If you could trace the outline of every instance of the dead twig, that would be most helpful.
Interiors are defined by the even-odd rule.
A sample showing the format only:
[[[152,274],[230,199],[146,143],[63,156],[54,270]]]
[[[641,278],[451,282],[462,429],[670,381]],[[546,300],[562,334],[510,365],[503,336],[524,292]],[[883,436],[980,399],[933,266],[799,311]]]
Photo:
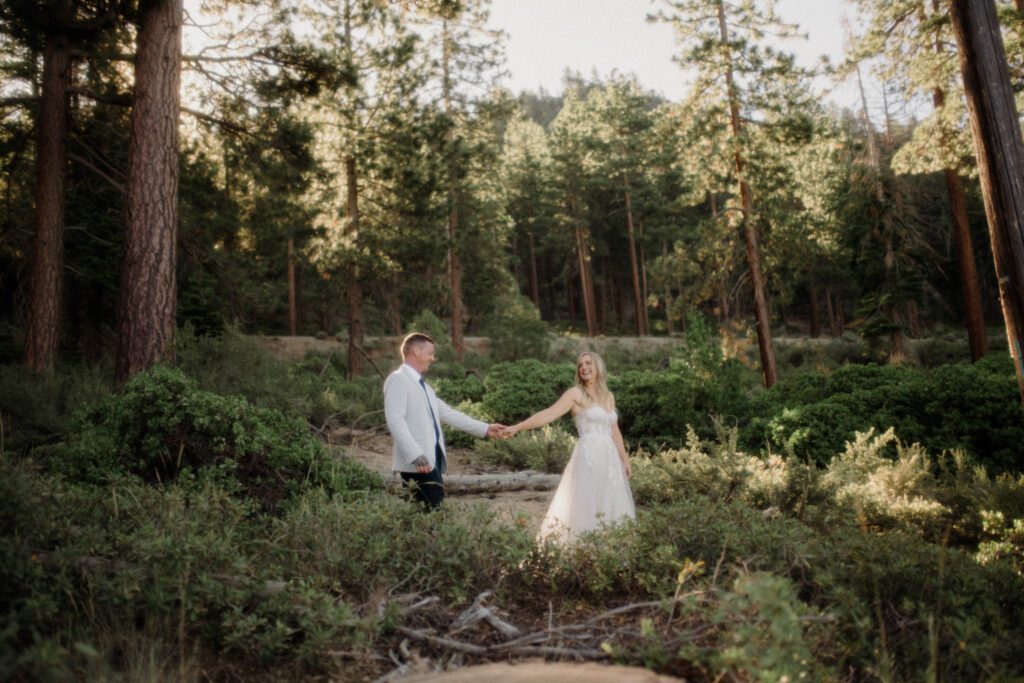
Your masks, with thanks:
[[[413,639],[445,647],[449,649],[467,654],[478,655],[483,655],[487,653],[488,648],[476,645],[429,634],[402,626],[397,626],[396,630],[405,635]]]

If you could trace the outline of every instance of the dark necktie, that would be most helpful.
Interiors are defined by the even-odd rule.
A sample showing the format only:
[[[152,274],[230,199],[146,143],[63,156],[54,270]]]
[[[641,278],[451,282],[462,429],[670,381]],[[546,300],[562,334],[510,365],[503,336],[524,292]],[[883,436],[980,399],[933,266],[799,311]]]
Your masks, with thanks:
[[[445,455],[440,443],[440,430],[430,400],[426,387],[425,380],[421,377],[419,382],[424,392],[427,402],[428,409],[431,417],[435,436],[435,452],[437,460],[436,466],[439,472],[444,473],[446,470]]]

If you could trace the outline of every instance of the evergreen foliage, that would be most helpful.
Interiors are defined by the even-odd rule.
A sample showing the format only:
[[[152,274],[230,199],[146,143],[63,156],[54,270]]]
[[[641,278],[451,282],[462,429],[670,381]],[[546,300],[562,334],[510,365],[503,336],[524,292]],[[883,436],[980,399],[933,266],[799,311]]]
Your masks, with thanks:
[[[98,403],[80,417],[72,439],[53,453],[50,463],[54,470],[76,480],[101,484],[128,473],[152,484],[168,483],[181,477],[211,479],[246,498],[251,498],[266,510],[275,510],[306,487],[322,487],[331,493],[379,486],[379,479],[361,466],[346,462],[334,463],[304,423],[271,408],[256,408],[240,397],[224,396],[201,390],[178,370],[158,366],[133,378],[120,394]]]

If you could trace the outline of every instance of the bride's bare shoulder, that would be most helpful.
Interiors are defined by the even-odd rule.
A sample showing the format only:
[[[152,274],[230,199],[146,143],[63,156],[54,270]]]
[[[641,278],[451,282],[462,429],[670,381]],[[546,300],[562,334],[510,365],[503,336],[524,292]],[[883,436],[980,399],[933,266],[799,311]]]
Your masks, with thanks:
[[[580,388],[574,385],[565,391],[562,396],[562,400],[566,399],[571,400],[571,409],[573,414],[575,415],[583,404],[583,394]]]

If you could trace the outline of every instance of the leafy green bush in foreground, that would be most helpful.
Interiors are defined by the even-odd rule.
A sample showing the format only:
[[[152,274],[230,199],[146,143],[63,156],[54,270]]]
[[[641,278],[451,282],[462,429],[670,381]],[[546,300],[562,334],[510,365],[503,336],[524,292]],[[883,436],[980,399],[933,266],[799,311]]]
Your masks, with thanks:
[[[664,609],[647,613],[638,639],[608,634],[608,651],[615,660],[711,681],[730,673],[739,678],[834,680],[890,673],[893,680],[916,680],[931,667],[942,680],[979,680],[1022,674],[1024,583],[1001,559],[981,567],[967,554],[903,532],[870,533],[843,523],[824,533],[785,515],[772,517],[742,502],[682,491],[669,503],[642,508],[637,521],[593,535],[571,548],[534,545],[532,529],[502,523],[493,511],[454,503],[429,516],[399,498],[377,493],[360,496],[329,496],[323,489],[302,491],[281,514],[269,515],[216,482],[184,479],[157,487],[129,477],[95,487],[39,472],[28,465],[0,462],[0,580],[6,588],[0,599],[8,624],[0,635],[0,678],[115,678],[149,666],[149,679],[169,678],[198,665],[236,677],[257,669],[271,677],[375,678],[393,668],[386,656],[404,636],[395,627],[445,627],[482,591],[495,591],[493,599],[521,627],[547,622],[549,609],[557,623],[578,623],[609,608],[637,601],[666,600]],[[405,609],[428,595],[441,598],[425,613]],[[468,630],[455,637],[472,641],[476,633]],[[349,653],[343,663],[331,654]]]
[[[307,486],[322,486],[331,492],[379,486],[379,478],[355,463],[330,461],[325,448],[304,423],[272,409],[254,407],[241,397],[224,396],[201,390],[178,370],[157,366],[131,379],[121,392],[92,407],[80,420],[73,439],[55,451],[50,461],[55,469],[81,481],[101,483],[129,473],[149,482],[162,483],[174,480],[183,473],[219,477],[269,510]]]

